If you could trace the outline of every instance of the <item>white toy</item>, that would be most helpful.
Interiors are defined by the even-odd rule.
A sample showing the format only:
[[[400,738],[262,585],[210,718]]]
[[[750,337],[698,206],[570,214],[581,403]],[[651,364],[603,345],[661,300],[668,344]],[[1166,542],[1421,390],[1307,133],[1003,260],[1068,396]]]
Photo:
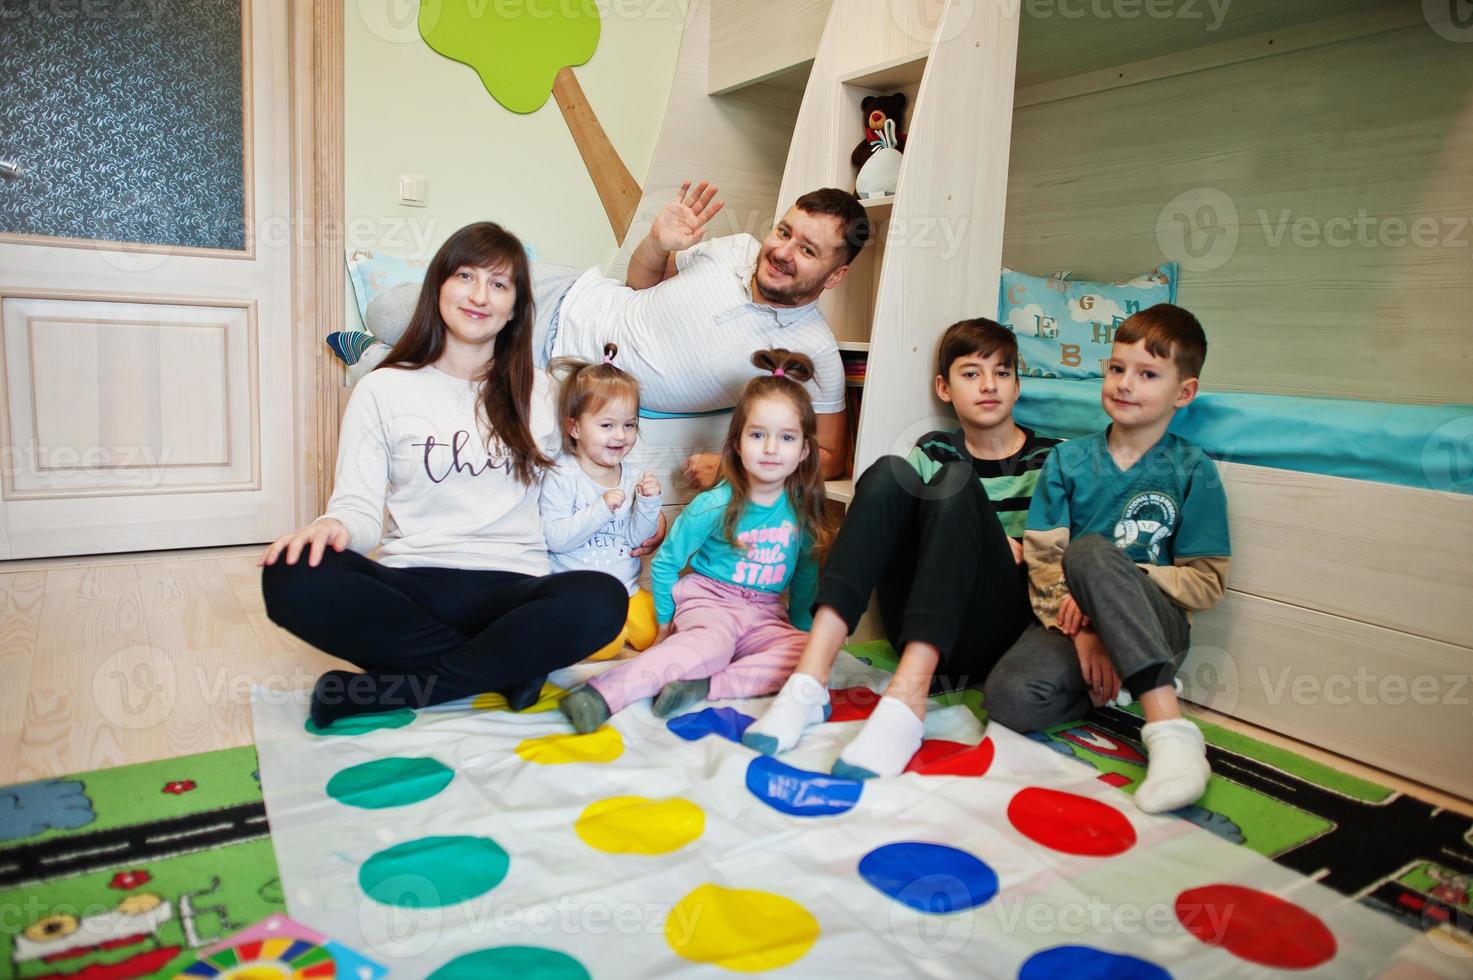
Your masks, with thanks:
[[[894,120],[886,120],[882,136],[883,146],[874,152],[858,173],[856,181],[856,193],[862,199],[878,198],[893,195],[897,189],[903,156],[898,146],[898,139]]]

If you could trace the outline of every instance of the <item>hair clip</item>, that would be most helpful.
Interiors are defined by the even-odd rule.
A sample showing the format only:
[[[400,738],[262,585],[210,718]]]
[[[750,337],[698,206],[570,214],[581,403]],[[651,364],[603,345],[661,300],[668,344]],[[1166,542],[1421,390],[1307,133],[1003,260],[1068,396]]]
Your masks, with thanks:
[[[785,372],[782,367],[777,367],[779,368],[774,369],[773,374],[774,377],[785,377]]]
[[[603,364],[612,364],[614,359],[614,354],[610,353],[606,353],[603,359]]]

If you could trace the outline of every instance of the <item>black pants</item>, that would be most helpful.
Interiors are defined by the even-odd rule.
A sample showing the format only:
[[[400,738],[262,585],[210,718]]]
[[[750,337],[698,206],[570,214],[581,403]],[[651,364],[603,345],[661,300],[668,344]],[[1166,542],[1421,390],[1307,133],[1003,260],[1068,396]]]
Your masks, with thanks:
[[[263,568],[262,593],[270,620],[317,648],[365,669],[365,678],[354,679],[342,696],[352,702],[352,712],[428,706],[486,692],[537,691],[548,673],[581,660],[614,639],[625,622],[628,598],[622,583],[605,573],[580,571],[539,577],[507,572],[424,567],[391,569],[354,552],[326,550],[318,567],[308,567],[305,555],[294,566],[281,561]]]
[[[931,644],[941,652],[937,677],[953,688],[980,685],[999,658],[1008,650],[1032,619],[1024,570],[1016,561],[992,503],[968,464],[947,464],[926,483],[903,458],[892,456],[879,459],[859,479],[843,525],[833,545],[817,591],[814,609],[827,604],[840,614],[852,632],[867,607],[871,592],[877,590],[883,629],[899,653],[912,640]]]

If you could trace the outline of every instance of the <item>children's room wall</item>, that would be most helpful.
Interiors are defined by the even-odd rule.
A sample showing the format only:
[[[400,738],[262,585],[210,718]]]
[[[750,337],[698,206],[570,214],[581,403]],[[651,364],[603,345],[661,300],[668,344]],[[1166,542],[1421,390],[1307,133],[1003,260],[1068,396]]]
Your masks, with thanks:
[[[1065,270],[1084,280],[1128,279],[1172,258],[1182,262],[1178,301],[1201,316],[1212,343],[1203,385],[1217,389],[1419,403],[1473,402],[1473,165],[1473,44],[1421,21],[1415,10],[1398,27],[1374,16],[1278,54],[1268,34],[1228,58],[1221,50],[1177,58],[1169,76],[1115,87],[1116,71],[1092,89],[1019,88],[1014,120],[1004,259],[1012,269],[1039,275]],[[1120,68],[1120,78],[1152,78],[1163,66],[1144,62]]]
[[[515,114],[494,101],[473,69],[436,53],[421,39],[414,19],[418,4],[394,0],[350,0],[345,7],[345,212],[348,247],[425,260],[458,227],[475,220],[496,220],[534,246],[539,260],[577,266],[604,265],[618,248],[594,187],[554,98],[530,115]],[[599,4],[602,17],[599,45],[592,59],[574,71],[594,112],[635,180],[642,181],[650,163],[669,99],[685,21],[686,0],[624,0]],[[411,207],[398,202],[399,174],[421,175],[429,181],[427,207]],[[350,326],[359,326],[350,286],[347,314]]]

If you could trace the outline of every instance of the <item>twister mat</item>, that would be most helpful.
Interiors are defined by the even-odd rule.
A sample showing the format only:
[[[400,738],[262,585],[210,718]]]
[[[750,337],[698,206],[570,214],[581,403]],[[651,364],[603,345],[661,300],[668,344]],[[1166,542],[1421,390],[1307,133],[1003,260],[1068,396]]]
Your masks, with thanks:
[[[926,744],[908,774],[864,783],[828,777],[827,768],[863,722],[842,698],[832,720],[779,760],[758,756],[735,741],[764,702],[716,702],[664,723],[639,702],[594,734],[574,737],[560,713],[463,710],[382,715],[327,734],[307,730],[303,697],[258,691],[254,711],[263,786],[289,914],[388,967],[393,976],[714,977],[766,972],[797,977],[1165,977],[1252,976],[1463,976],[1473,962],[1438,948],[1424,934],[1185,820],[1144,815],[1095,771],[999,726],[985,728],[964,704],[932,710]],[[831,686],[879,689],[889,677],[845,655]]]

